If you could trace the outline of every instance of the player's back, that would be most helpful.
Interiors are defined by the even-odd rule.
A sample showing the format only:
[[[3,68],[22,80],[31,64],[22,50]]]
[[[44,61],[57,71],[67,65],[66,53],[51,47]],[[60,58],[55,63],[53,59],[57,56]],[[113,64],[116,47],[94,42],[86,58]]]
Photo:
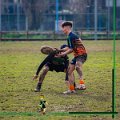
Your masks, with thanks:
[[[82,41],[75,33],[71,32],[70,33],[67,40],[68,42],[68,46],[73,49],[74,55],[75,56],[81,55],[87,53],[85,48],[82,42]]]

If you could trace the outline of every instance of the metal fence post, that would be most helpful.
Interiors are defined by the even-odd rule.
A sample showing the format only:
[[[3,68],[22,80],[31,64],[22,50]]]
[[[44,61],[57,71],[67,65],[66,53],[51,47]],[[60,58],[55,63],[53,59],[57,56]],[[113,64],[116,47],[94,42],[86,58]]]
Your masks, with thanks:
[[[94,27],[94,39],[97,40],[97,26],[98,22],[97,20],[98,16],[97,18],[98,13],[97,8],[97,2],[98,4],[97,0],[94,0],[94,24],[95,22]]]
[[[25,25],[26,29],[26,35],[27,41],[29,37],[28,28],[28,16],[26,14],[26,24],[25,22],[26,26]]]
[[[108,40],[109,38],[110,26],[110,0],[108,0],[108,11],[107,9],[108,15],[108,19],[107,30],[108,32],[106,33],[108,33],[107,37],[108,35]]]
[[[0,41],[2,38],[2,25],[1,27],[2,23],[1,19],[2,17],[2,10],[1,6],[2,8],[1,2],[2,4],[1,0],[0,1]]]
[[[21,30],[20,29],[20,2],[21,1],[17,0],[17,31]]]
[[[56,16],[55,27],[55,31],[58,32],[58,25],[59,15],[58,10],[59,12],[59,0],[56,0]]]

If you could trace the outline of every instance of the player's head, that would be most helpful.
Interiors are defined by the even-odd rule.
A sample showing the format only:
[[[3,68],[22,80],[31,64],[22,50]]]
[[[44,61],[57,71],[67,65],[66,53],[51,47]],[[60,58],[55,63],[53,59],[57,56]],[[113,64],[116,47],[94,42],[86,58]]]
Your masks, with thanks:
[[[62,23],[62,30],[65,34],[69,34],[69,33],[71,30],[72,26],[72,22],[66,21]]]
[[[40,99],[43,100],[44,99],[44,95],[40,95]]]
[[[68,45],[64,44],[60,46],[60,49],[62,49],[66,47],[68,47]]]

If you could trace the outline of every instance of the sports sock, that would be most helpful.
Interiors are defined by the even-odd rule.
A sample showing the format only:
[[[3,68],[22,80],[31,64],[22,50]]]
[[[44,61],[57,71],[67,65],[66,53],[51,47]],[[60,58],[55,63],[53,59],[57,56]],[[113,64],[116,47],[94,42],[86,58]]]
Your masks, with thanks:
[[[80,82],[80,84],[84,84],[84,80],[80,80],[79,84]]]
[[[74,85],[70,85],[69,88],[72,92],[73,89],[74,91],[75,89]]]

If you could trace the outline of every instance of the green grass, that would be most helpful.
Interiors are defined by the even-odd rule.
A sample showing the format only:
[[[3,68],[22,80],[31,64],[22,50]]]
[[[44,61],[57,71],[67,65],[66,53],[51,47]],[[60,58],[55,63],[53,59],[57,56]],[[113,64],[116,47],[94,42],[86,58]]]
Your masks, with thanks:
[[[32,32],[28,31],[28,33],[26,32],[3,32],[1,36],[2,36],[3,40],[4,39],[10,38],[8,39],[12,38],[11,39],[13,38],[24,39],[28,38],[33,39],[43,39],[44,40],[49,38],[50,39],[55,39],[53,40],[58,39],[65,39],[66,37],[66,36],[62,34],[63,35],[59,34],[55,34],[54,31],[51,35],[51,33],[47,34],[48,33],[44,34],[46,33],[42,34],[43,33],[39,34],[41,33],[35,33],[34,31]],[[98,39],[102,39],[100,40],[104,39],[112,39],[113,37],[113,33],[109,34],[109,38],[108,38],[107,33],[104,33],[100,34],[100,33],[97,35]],[[94,33],[88,33],[90,34],[86,33],[83,32],[81,35],[82,38],[87,39],[94,39]],[[120,39],[120,34],[118,33],[116,33],[116,38],[119,39]]]
[[[32,78],[35,73],[38,66],[46,56],[40,53],[40,46],[45,45],[49,45],[54,47],[58,47],[62,44],[67,42],[65,41],[40,41],[38,42],[0,42],[0,112],[21,112],[25,115],[15,115],[11,113],[6,115],[0,113],[0,119],[7,120],[17,120],[15,119],[22,120],[47,120],[45,119],[52,120],[99,120],[99,119],[112,120],[111,116],[100,116],[96,115],[88,116],[68,116],[67,114],[63,115],[56,115],[53,113],[64,112],[86,112],[84,111],[91,112],[110,112],[112,103],[112,87],[111,89],[112,83],[111,77],[112,63],[112,41],[83,41],[86,47],[88,52],[88,59],[84,65],[83,69],[84,71],[84,77],[87,88],[85,91],[77,91],[77,94],[73,95],[64,95],[61,93],[67,89],[64,80],[65,74],[63,73],[49,72],[46,77],[43,84],[41,92],[44,94],[46,99],[48,103],[46,116],[41,116],[37,113],[37,109],[40,97],[40,93],[36,93],[33,91],[36,85],[37,81],[33,81]],[[120,84],[120,41],[116,41],[117,45],[117,52],[116,56],[117,64],[116,62],[117,68],[117,92],[116,98],[117,104],[117,111],[120,112],[120,92],[119,88]],[[78,83],[78,77],[76,71],[75,73],[76,79],[76,83]],[[116,120],[119,120],[120,115],[116,116]],[[73,55],[69,55],[70,59],[72,59]],[[33,114],[26,115],[25,113],[31,113]]]

